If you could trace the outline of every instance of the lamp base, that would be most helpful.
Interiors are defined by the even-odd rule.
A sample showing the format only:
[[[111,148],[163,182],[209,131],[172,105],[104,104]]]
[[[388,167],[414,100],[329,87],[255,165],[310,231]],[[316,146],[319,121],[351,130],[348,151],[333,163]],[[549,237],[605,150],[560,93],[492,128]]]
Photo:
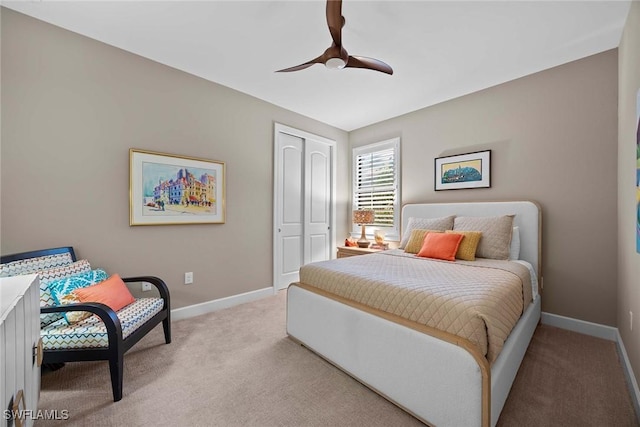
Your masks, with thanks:
[[[368,248],[370,246],[370,242],[367,240],[363,241],[359,240],[357,242],[359,248]]]
[[[370,243],[367,239],[366,236],[365,225],[361,225],[361,236],[359,240],[357,242],[359,248],[368,248]]]

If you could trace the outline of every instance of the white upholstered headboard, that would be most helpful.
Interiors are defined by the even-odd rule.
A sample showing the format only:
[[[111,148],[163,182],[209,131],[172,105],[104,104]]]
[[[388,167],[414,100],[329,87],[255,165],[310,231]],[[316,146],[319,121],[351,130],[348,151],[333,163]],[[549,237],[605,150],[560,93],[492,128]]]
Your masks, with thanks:
[[[463,203],[444,203],[410,204],[404,205],[402,209],[402,232],[406,229],[409,217],[434,218],[452,215],[463,216],[486,216],[509,215],[514,214],[514,226],[519,226],[520,238],[520,258],[532,264],[539,278],[541,277],[541,214],[539,206],[535,202],[527,201],[516,201],[512,202],[485,202]]]

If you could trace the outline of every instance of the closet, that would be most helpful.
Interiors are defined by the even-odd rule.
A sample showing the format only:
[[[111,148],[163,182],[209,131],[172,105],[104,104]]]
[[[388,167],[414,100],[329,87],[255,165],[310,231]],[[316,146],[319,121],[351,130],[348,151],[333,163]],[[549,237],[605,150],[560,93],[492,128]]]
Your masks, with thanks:
[[[298,280],[298,271],[301,265],[331,258],[332,250],[335,246],[335,181],[334,177],[335,155],[335,141],[303,131],[279,124],[275,124],[274,131],[274,267],[274,289],[279,290]]]

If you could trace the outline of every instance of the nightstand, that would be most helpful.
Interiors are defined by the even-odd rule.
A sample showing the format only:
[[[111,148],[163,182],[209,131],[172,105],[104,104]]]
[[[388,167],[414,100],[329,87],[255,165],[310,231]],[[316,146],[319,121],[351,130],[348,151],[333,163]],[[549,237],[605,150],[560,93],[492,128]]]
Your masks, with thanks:
[[[338,246],[337,251],[337,258],[340,258],[360,255],[364,255],[378,252],[382,251],[380,249],[362,248],[356,247]]]

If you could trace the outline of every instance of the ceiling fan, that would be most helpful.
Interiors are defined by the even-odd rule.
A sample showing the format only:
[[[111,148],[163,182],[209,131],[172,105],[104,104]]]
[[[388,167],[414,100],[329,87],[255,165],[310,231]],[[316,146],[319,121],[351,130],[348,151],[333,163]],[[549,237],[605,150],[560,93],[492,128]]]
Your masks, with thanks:
[[[327,22],[333,42],[331,46],[325,50],[323,54],[316,58],[302,64],[292,67],[276,71],[279,72],[289,72],[303,70],[315,64],[323,64],[330,69],[355,68],[361,68],[368,69],[385,73],[392,75],[394,70],[387,64],[377,59],[360,56],[352,56],[347,53],[342,44],[342,29],[345,24],[345,19],[341,13],[342,0],[327,0],[326,12]]]

